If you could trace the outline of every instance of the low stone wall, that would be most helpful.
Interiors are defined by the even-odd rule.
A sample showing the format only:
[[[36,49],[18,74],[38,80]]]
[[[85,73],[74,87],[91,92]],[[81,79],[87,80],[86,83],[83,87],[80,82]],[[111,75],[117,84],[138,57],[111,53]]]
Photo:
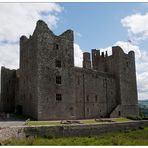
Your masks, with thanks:
[[[0,141],[9,140],[7,139],[16,138],[22,138],[26,137],[26,135],[24,131],[24,127],[19,127],[15,126],[17,127],[6,127],[0,128]]]
[[[132,122],[128,122],[116,123],[100,124],[96,124],[84,125],[85,124],[79,125],[72,125],[54,126],[28,126],[14,127],[4,128],[0,129],[0,141],[7,140],[13,138],[21,138],[33,136],[43,136],[64,137],[68,137],[81,136],[98,135],[102,133],[111,132],[121,131],[132,130],[138,129],[142,127],[148,127],[148,121],[136,121]]]

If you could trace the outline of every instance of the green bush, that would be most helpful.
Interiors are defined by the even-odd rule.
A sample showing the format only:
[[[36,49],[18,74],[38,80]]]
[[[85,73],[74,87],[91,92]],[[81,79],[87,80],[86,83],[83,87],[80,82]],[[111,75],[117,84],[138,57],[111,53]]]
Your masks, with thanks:
[[[142,126],[140,126],[139,129],[144,129],[144,127]]]
[[[129,116],[126,118],[133,120],[142,120],[142,117],[138,116]]]
[[[148,117],[144,117],[141,119],[145,120],[148,120]]]

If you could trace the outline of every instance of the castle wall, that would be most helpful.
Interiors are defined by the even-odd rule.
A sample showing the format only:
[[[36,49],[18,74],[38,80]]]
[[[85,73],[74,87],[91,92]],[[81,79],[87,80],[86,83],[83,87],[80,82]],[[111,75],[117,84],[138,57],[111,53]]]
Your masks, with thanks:
[[[17,70],[11,70],[4,67],[2,67],[1,70],[1,112],[14,112],[15,110],[15,99],[17,96],[17,92],[15,90],[18,80],[17,82],[16,71]]]
[[[77,117],[82,119],[85,118],[92,118],[107,117],[107,116],[112,110],[116,105],[116,88],[115,79],[113,75],[105,73],[94,71],[90,69],[75,68],[76,73],[75,76],[75,89],[77,108]]]
[[[31,37],[28,39],[24,36],[22,36],[20,40],[20,78],[19,84],[20,86],[19,95],[19,99],[17,105],[17,106],[22,107],[22,111],[24,115],[27,115],[32,117],[36,119],[38,115],[37,108],[38,95],[37,92],[38,87],[37,74],[37,42],[36,38]]]

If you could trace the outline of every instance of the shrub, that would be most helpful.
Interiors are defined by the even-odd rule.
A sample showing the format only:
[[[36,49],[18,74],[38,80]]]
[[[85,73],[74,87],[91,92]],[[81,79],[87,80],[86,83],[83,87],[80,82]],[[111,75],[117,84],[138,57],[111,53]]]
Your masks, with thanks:
[[[144,117],[141,119],[145,120],[148,120],[148,117]]]
[[[42,138],[50,139],[54,139],[56,137],[54,135],[48,134],[41,137],[44,137]]]
[[[142,126],[140,126],[139,129],[144,129],[144,127]]]
[[[133,120],[142,120],[142,117],[138,116],[129,116],[126,118]]]

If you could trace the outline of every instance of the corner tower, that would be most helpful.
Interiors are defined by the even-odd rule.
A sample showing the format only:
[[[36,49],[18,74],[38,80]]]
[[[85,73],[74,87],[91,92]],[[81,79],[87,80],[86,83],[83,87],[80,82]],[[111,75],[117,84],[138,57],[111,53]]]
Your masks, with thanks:
[[[118,87],[117,93],[118,91],[117,100],[118,104],[119,104],[114,112],[118,112],[117,114],[120,116],[136,116],[139,114],[138,105],[137,87],[136,78],[135,59],[135,55],[134,51],[130,51],[128,54],[124,53],[122,49],[118,46],[114,46],[116,47],[112,47],[112,58],[111,58],[107,61],[108,69],[111,72],[115,74],[117,83],[117,89]]]
[[[113,117],[118,116],[131,116],[135,115],[135,116],[139,114],[138,110],[138,106],[137,87],[136,78],[135,59],[135,55],[134,51],[130,51],[128,54],[124,53],[124,51],[118,46],[114,46],[116,47],[112,47],[112,55],[108,56],[107,53],[108,52],[100,54],[100,50],[93,49],[92,52],[92,65],[94,70],[110,73],[115,75],[117,89],[115,90],[117,93],[116,101],[116,105],[114,109],[111,113],[110,115]]]
[[[26,36],[21,37],[20,46],[21,50],[20,55],[20,72],[21,78],[20,85],[21,83],[20,95],[22,99],[19,104],[22,104],[24,114],[29,115],[33,117],[38,120],[42,120],[67,119],[73,118],[75,112],[73,108],[75,102],[74,100],[73,79],[72,72],[74,65],[74,54],[73,41],[74,39],[72,30],[67,30],[62,35],[56,36],[48,27],[46,23],[41,20],[39,20],[36,25],[33,35],[29,39],[25,37]]]
[[[52,119],[50,120],[63,119],[69,119],[73,118],[74,114],[74,108],[73,108],[75,101],[74,99],[73,80],[72,70],[74,66],[74,54],[73,41],[74,39],[72,30],[68,30],[58,36],[55,35],[50,31],[45,23],[41,21],[38,21],[37,26],[38,27],[35,31],[33,37],[35,34],[38,41],[37,42],[37,48],[38,52],[37,54],[38,76],[38,110],[38,120],[47,120]],[[46,31],[40,30],[40,28],[45,28]]]

